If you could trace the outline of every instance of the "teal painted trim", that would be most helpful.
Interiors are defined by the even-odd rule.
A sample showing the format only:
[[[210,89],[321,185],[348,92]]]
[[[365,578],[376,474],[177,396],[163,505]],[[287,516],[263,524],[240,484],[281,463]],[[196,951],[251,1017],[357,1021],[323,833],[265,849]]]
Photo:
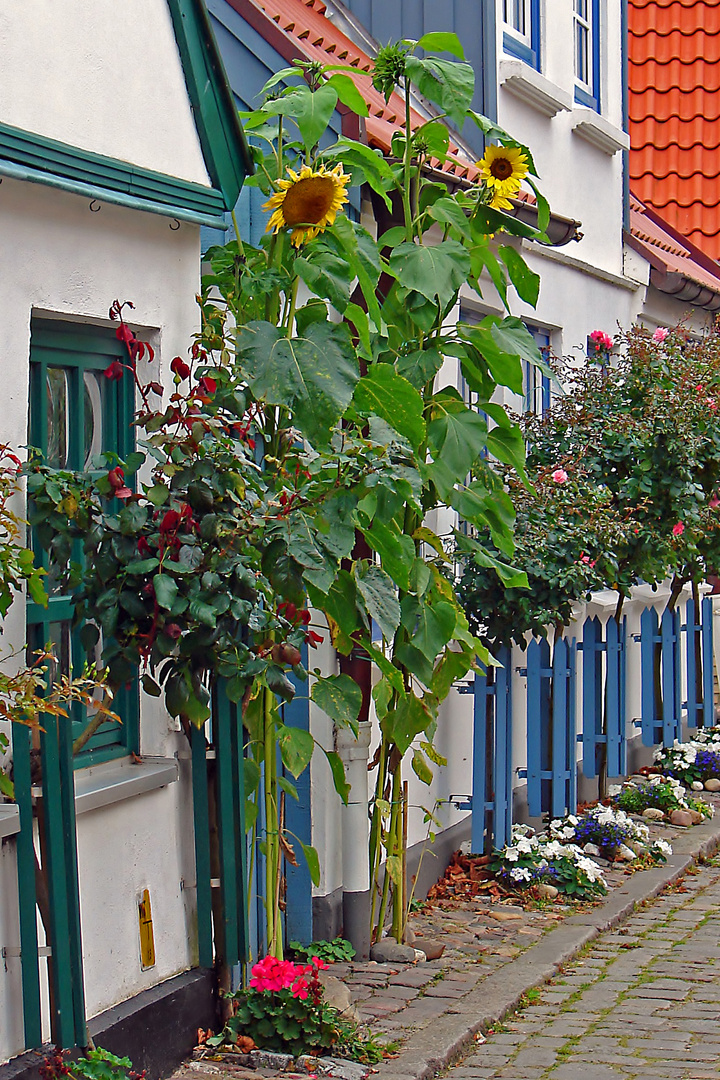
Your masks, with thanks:
[[[43,184],[85,197],[213,227],[224,226],[223,212],[228,209],[221,191],[141,168],[132,164],[89,152],[0,122],[0,174],[18,180]]]
[[[42,1028],[36,903],[35,852],[33,837],[33,818],[30,746],[30,729],[18,724],[12,724],[14,780],[20,819],[20,831],[16,840],[21,957],[24,1036],[26,1049],[35,1049],[42,1045]]]
[[[237,108],[214,35],[204,0],[168,0],[169,7],[195,121],[207,168],[214,186],[222,192],[227,211],[234,208],[245,178],[253,172],[253,161],[238,116]]]

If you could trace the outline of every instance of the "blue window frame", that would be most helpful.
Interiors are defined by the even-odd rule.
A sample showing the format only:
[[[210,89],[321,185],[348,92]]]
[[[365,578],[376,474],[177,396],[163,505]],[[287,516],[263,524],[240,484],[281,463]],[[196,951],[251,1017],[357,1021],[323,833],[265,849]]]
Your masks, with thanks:
[[[543,416],[550,407],[552,398],[550,377],[542,372],[539,368],[527,361],[524,361],[523,379],[524,395],[524,412],[533,414],[537,416]],[[544,359],[549,356],[551,347],[549,335],[543,331],[528,327]]]
[[[540,0],[502,0],[503,36],[503,48],[506,53],[522,60],[535,69],[540,71]]]
[[[573,0],[573,41],[575,88],[575,101],[600,112],[600,23],[599,0]]]

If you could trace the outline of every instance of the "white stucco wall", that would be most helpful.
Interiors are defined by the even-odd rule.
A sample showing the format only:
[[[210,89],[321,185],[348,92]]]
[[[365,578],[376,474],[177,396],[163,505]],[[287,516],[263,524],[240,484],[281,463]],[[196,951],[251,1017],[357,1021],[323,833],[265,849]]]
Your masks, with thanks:
[[[0,119],[10,125],[170,175],[209,185],[166,0],[97,0],[90,5],[84,0],[6,0],[0,6]]]
[[[85,199],[45,187],[5,179],[0,200],[0,240],[5,257],[0,262],[0,323],[3,327],[2,369],[3,408],[0,414],[0,439],[20,448],[27,441],[30,324],[33,313],[108,326],[107,311],[114,298],[133,300],[139,336],[150,338],[159,350],[152,375],[167,383],[170,359],[186,351],[197,324],[195,297],[199,274],[199,228],[185,223],[173,232],[164,218],[109,205],[92,214]],[[78,841],[83,938],[88,1014],[92,1016],[138,991],[190,966],[194,959],[194,863],[187,763],[181,759],[179,782],[78,816]],[[19,958],[0,966],[0,1062],[22,1050],[22,1002]],[[144,698],[141,708],[141,754],[170,758],[187,756],[187,745],[157,700]],[[0,945],[19,946],[14,849],[12,838],[0,848]],[[151,891],[157,964],[145,973],[140,970],[137,898],[146,887]],[[26,639],[22,600],[14,605],[3,626],[3,648],[21,647]]]

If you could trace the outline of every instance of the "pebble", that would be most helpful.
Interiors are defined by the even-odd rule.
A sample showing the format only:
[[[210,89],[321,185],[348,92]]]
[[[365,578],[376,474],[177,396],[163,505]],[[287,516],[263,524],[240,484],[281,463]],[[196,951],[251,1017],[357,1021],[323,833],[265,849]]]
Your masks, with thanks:
[[[521,913],[509,910],[499,910],[490,912],[490,917],[498,921],[502,922],[522,919],[524,913],[520,912]]]
[[[692,782],[691,787],[693,791],[701,791],[705,788],[701,781],[696,780]]]
[[[432,960],[439,959],[442,955],[445,949],[445,944],[433,939],[423,937],[418,942],[423,952],[428,960]]]
[[[633,861],[638,857],[632,849],[625,845],[621,845],[617,850],[615,856],[618,861],[629,862]]]
[[[363,1080],[371,1070],[369,1066],[345,1059],[328,1057],[315,1057],[309,1054],[300,1056],[297,1061],[297,1068],[318,1075],[332,1076],[337,1080]]]
[[[703,815],[698,811],[690,808],[688,812],[692,819],[692,823],[695,825],[700,824],[703,820]]]
[[[583,850],[585,854],[596,857],[601,855],[600,849],[595,843],[589,842],[584,845]]]
[[[693,821],[689,811],[678,808],[678,809],[673,810],[670,816],[670,822],[674,825],[682,827],[690,827],[693,823]]]
[[[720,791],[720,778],[712,777],[705,782],[704,786],[707,791],[714,792]]]
[[[660,809],[656,807],[647,807],[642,813],[643,818],[650,821],[662,821],[664,818],[664,812]]]
[[[537,887],[537,891],[539,896],[546,899],[555,899],[559,894],[559,890],[553,885],[545,883],[540,883]]]

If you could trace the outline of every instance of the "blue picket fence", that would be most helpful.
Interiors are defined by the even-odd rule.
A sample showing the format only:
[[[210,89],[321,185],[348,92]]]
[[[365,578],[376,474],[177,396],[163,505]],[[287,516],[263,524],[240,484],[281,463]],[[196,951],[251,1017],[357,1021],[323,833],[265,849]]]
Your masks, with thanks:
[[[575,811],[577,805],[576,726],[576,640],[561,639],[555,642],[551,660],[549,643],[544,639],[531,642],[527,650],[527,666],[519,672],[527,677],[527,767],[520,775],[526,774],[529,813],[535,817],[546,811],[556,818]]]
[[[461,692],[473,693],[473,730],[472,795],[451,798],[457,809],[472,809],[471,830],[471,847],[473,852],[480,853],[487,847],[501,847],[510,841],[513,818],[512,724],[512,704],[511,649],[504,647],[497,650],[496,656],[499,666],[486,669],[476,675],[473,683],[461,688]]]
[[[613,618],[604,627],[598,618],[588,619],[584,623],[582,640],[576,647],[583,654],[582,675],[582,733],[577,737],[583,748],[582,769],[585,777],[592,779],[599,775],[604,757],[608,777],[624,776],[627,770],[627,753],[625,727],[626,705],[626,655],[627,619],[620,624]]]
[[[534,640],[528,645],[524,667],[516,669],[527,681],[526,697],[527,765],[516,773],[526,778],[529,815],[558,817],[577,810],[577,743],[582,744],[581,766],[584,777],[595,779],[604,767],[608,779],[627,775],[627,620],[589,618],[584,622],[580,641],[559,639],[552,650],[547,640]],[[683,718],[690,728],[714,724],[713,601],[705,597],[698,613],[692,600],[686,602],[684,623],[679,611],[658,613],[655,608],[646,608],[641,617],[641,632],[632,639],[640,646],[641,718],[637,721],[644,746],[668,745],[682,737]],[[511,653],[505,648],[497,654],[503,666],[477,675],[471,689],[474,695],[472,796],[455,805],[473,810],[471,843],[473,851],[483,851],[486,845],[501,846],[511,837],[513,805]],[[576,731],[577,654],[582,656],[581,691],[581,732]],[[683,676],[683,633],[685,669]]]

